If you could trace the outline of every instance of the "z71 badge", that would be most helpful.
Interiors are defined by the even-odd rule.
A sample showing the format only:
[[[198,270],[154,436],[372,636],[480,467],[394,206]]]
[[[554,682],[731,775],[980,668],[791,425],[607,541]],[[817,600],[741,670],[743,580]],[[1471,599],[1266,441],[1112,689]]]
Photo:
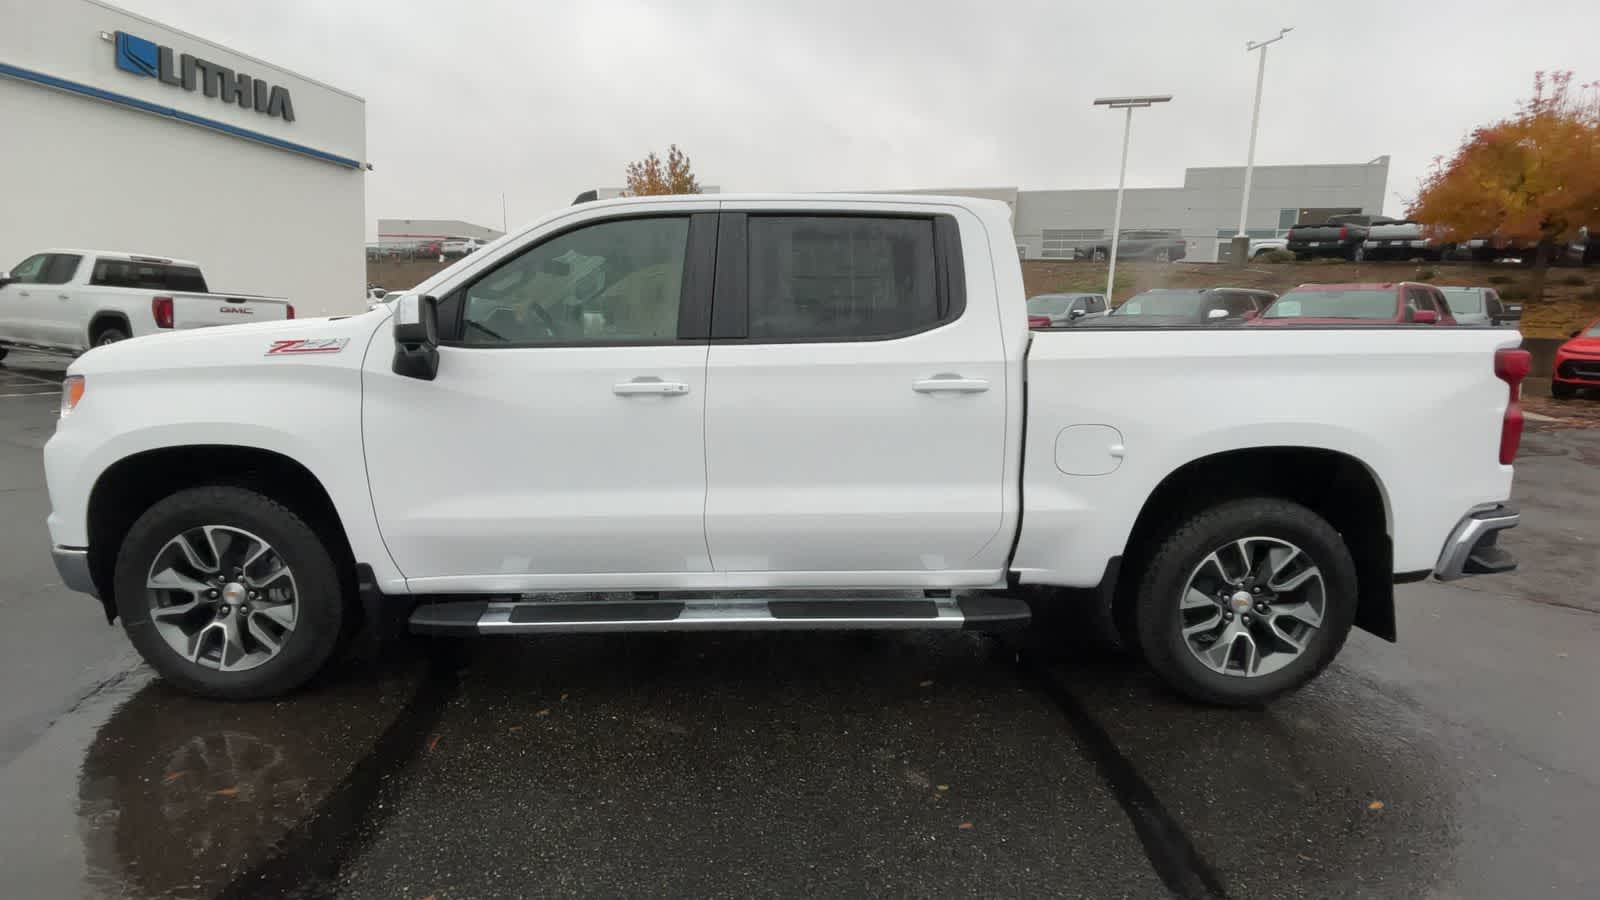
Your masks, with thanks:
[[[279,355],[325,353],[337,353],[342,351],[348,343],[349,338],[325,338],[321,339],[294,339],[273,341],[264,355]]]

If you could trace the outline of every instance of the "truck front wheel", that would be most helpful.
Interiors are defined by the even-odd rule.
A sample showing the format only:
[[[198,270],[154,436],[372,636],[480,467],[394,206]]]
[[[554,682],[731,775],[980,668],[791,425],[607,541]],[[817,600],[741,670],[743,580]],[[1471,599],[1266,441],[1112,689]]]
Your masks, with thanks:
[[[1168,535],[1151,560],[1138,590],[1136,616],[1140,647],[1151,666],[1176,691],[1195,700],[1224,705],[1258,704],[1295,689],[1317,675],[1338,653],[1353,623],[1358,598],[1355,564],[1339,533],[1324,519],[1303,505],[1269,497],[1227,501],[1190,517]]]
[[[335,652],[343,620],[344,604],[337,570],[319,535],[292,510],[262,494],[232,486],[205,486],[183,490],[156,503],[133,524],[119,549],[114,577],[117,608],[131,642],[149,664],[175,686],[200,696],[239,700],[277,696],[301,686],[321,670]]]

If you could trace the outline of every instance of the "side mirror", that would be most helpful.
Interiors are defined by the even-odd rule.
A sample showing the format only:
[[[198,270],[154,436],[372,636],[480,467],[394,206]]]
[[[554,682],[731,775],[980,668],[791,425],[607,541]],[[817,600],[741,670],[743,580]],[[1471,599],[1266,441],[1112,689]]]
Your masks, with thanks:
[[[1087,314],[1086,310],[1080,307],[1078,308],[1074,308],[1068,312],[1069,319],[1075,320],[1081,318]]]
[[[1425,324],[1430,325],[1438,323],[1439,319],[1438,313],[1432,310],[1417,310],[1414,314],[1412,321],[1417,324]]]
[[[394,328],[395,351],[391,368],[398,375],[431,381],[435,379],[439,367],[438,340],[438,319],[437,298],[407,293],[396,304]]]
[[[1225,318],[1229,315],[1227,309],[1215,308],[1214,309],[1208,310],[1206,316],[1207,320],[1215,320]]]
[[[12,282],[12,278],[9,271],[0,271],[0,289]]]

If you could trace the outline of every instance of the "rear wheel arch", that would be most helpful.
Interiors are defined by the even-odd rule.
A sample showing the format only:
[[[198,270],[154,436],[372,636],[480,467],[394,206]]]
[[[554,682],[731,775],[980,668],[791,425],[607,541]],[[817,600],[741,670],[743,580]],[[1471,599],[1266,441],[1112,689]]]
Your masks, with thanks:
[[[326,487],[307,467],[290,457],[274,451],[249,446],[204,444],[158,448],[130,455],[107,467],[97,478],[88,498],[87,517],[90,572],[110,618],[116,609],[114,574],[119,547],[136,520],[153,505],[183,489],[206,485],[245,487],[268,496],[298,514],[319,534],[346,582],[346,596],[354,596],[354,558],[344,525]]]
[[[132,338],[133,334],[130,321],[126,314],[120,312],[102,311],[95,314],[91,319],[86,334],[88,342],[87,346],[92,348],[97,345],[100,337],[106,330],[114,328],[121,331],[124,336]]]
[[[1390,504],[1379,477],[1363,462],[1350,454],[1321,447],[1275,446],[1228,450],[1192,460],[1169,473],[1150,494],[1134,522],[1123,552],[1122,576],[1115,587],[1113,609],[1119,633],[1130,647],[1135,645],[1135,598],[1140,575],[1164,539],[1188,517],[1226,502],[1251,497],[1288,499],[1313,511],[1333,525],[1348,546],[1356,564],[1359,588],[1356,626],[1388,640],[1395,640]]]

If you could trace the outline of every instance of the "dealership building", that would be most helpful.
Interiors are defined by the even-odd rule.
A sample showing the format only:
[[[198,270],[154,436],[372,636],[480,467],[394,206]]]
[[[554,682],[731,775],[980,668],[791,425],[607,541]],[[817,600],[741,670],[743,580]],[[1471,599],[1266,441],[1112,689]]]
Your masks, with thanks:
[[[0,270],[44,248],[98,248],[199,261],[213,290],[287,296],[303,316],[363,309],[366,143],[365,102],[360,97],[96,0],[0,0],[0,168],[4,183],[0,226]]]
[[[1254,167],[1246,232],[1253,238],[1281,237],[1296,223],[1320,223],[1333,214],[1357,213],[1382,214],[1390,159],[1383,155],[1364,163],[1258,166]],[[1244,167],[1200,167],[1185,169],[1182,186],[1125,189],[1123,203],[1122,230],[1162,231],[1184,238],[1188,259],[1214,261],[1237,232]],[[1116,189],[1050,190],[1021,190],[1015,187],[928,189],[918,193],[944,193],[1004,200],[1011,208],[1017,251],[1027,259],[1072,259],[1079,249],[1110,240],[1115,208]]]
[[[504,235],[503,231],[459,220],[380,218],[377,222],[378,246],[404,248],[437,241],[473,239],[486,242],[495,240]]]

